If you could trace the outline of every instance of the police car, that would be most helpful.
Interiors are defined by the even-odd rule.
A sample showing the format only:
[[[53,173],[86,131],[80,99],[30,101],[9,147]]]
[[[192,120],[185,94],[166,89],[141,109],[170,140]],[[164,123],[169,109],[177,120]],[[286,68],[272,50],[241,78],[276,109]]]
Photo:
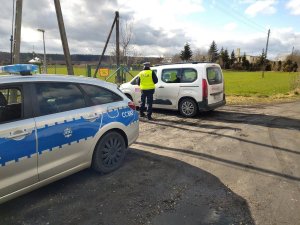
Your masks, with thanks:
[[[133,103],[113,84],[101,81],[97,79],[72,76],[52,75],[0,75],[0,203],[81,170],[90,167],[101,173],[108,173],[120,167],[126,154],[127,147],[138,138],[139,126],[139,119]],[[18,72],[25,74],[38,69],[33,65],[15,65],[13,66],[0,67],[0,72]]]

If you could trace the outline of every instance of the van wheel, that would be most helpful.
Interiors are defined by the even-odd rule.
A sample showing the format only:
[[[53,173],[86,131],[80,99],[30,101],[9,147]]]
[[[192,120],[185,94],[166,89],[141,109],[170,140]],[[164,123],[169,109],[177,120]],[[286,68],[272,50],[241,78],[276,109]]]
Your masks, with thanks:
[[[92,168],[98,172],[103,173],[107,173],[111,172],[115,170],[121,166],[124,160],[126,153],[126,144],[123,136],[117,132],[113,131],[106,134],[102,137],[97,145],[93,156],[92,163]]]
[[[133,100],[133,99],[131,95],[127,94],[125,94],[132,102]]]
[[[195,101],[189,98],[184,98],[186,99],[181,100],[179,106],[179,110],[182,116],[183,115],[185,117],[194,117],[198,112],[198,107]]]

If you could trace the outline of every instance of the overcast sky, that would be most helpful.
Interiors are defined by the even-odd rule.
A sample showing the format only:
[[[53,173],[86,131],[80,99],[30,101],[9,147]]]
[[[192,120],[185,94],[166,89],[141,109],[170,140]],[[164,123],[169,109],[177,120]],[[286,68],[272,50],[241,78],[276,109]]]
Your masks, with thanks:
[[[293,46],[300,51],[300,0],[150,0],[60,0],[71,54],[101,54],[116,11],[119,11],[121,24],[127,22],[132,24],[133,31],[132,46],[136,54],[147,56],[164,56],[177,53],[181,50],[186,42],[190,43],[192,50],[199,49],[206,50],[214,39],[219,49],[222,47],[230,52],[240,47],[242,53],[253,55],[259,54],[266,45],[268,29],[271,29],[268,57],[273,58],[282,54],[291,53]],[[62,49],[53,0],[23,0],[23,16],[21,52],[43,52],[42,34],[35,29],[40,28],[45,29],[46,47],[47,53],[63,53]],[[0,51],[10,52],[10,39],[12,23],[13,0],[0,0],[1,5],[0,12]],[[113,46],[112,41],[109,45],[108,53]]]

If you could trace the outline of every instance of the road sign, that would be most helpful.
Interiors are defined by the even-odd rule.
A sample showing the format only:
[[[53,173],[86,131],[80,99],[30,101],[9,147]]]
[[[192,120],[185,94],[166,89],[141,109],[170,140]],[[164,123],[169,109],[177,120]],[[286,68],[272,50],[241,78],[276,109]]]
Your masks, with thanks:
[[[100,77],[105,77],[109,76],[109,69],[107,68],[101,68],[97,71],[100,71],[98,72]]]

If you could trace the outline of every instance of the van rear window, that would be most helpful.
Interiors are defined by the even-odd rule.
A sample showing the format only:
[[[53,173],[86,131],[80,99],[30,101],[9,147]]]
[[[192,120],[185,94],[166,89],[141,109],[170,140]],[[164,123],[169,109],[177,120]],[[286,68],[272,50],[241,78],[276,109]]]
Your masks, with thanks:
[[[215,84],[219,84],[222,83],[223,80],[222,75],[221,69],[218,67],[209,67],[205,70],[207,70],[207,79],[209,84],[211,85]]]

